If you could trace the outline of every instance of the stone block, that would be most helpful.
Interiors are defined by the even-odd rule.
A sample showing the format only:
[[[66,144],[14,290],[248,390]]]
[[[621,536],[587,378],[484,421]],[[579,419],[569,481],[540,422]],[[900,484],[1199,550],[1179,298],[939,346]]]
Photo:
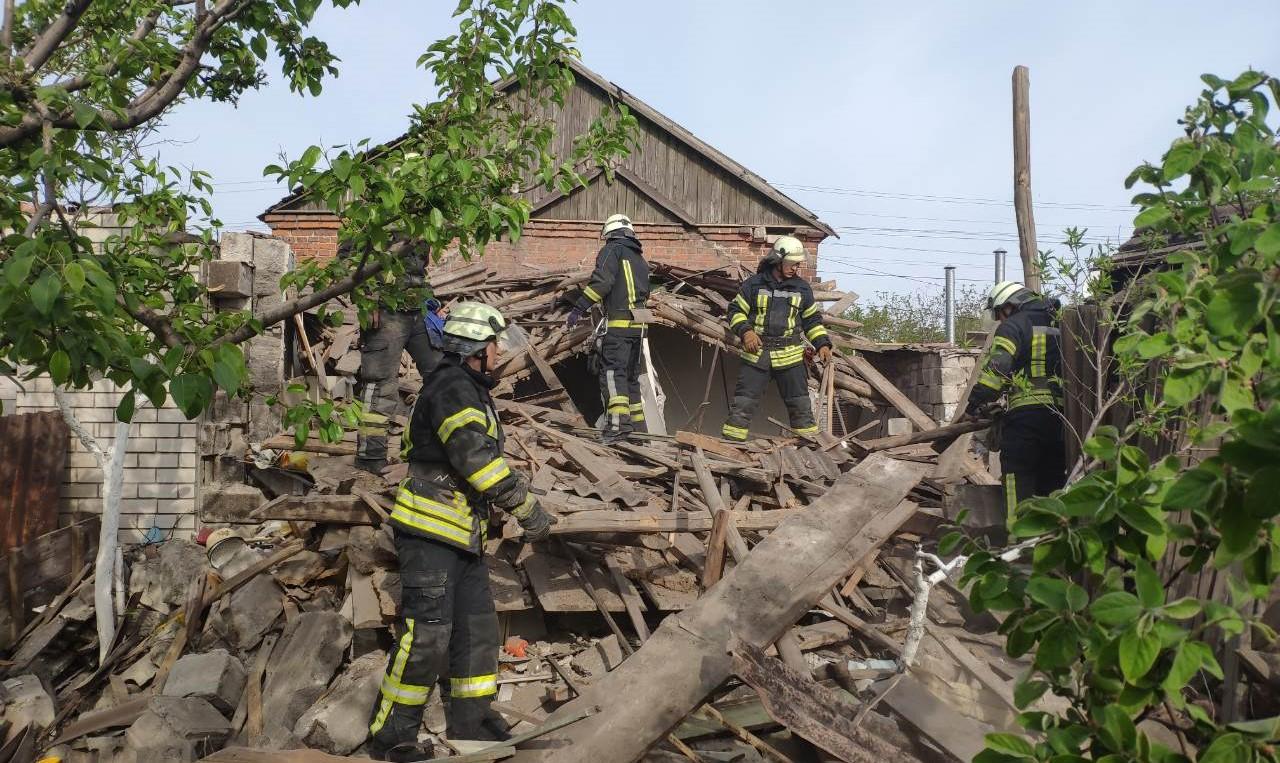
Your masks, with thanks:
[[[178,454],[164,453],[148,453],[139,455],[138,466],[146,468],[177,468],[179,461]]]
[[[140,498],[153,498],[170,499],[178,497],[178,485],[174,484],[158,484],[151,482],[147,482],[138,485],[138,494]]]
[[[252,263],[232,260],[213,260],[206,265],[206,285],[212,291],[215,298],[244,298],[252,296],[253,290],[254,269]]]
[[[294,257],[291,247],[283,240],[272,238],[256,238],[253,243],[253,260],[255,272],[255,288],[258,294],[268,293],[279,294],[279,278],[294,267]]]
[[[336,680],[326,693],[300,717],[293,731],[295,736],[309,747],[321,749],[339,755],[348,755],[366,741],[368,733],[368,714],[376,699],[387,658],[385,651],[374,651],[355,659]]]
[[[174,663],[160,694],[173,697],[197,697],[208,701],[224,715],[228,716],[234,712],[244,690],[246,682],[246,671],[242,663],[225,650],[219,649],[201,654],[188,654]]]
[[[3,682],[3,717],[16,730],[29,725],[37,732],[47,728],[55,721],[55,710],[53,700],[45,690],[39,678],[34,675],[27,674],[8,679]]]
[[[258,644],[283,610],[284,593],[278,583],[269,574],[259,574],[240,588],[215,604],[209,616],[208,627],[234,649],[243,654]]]
[[[285,727],[292,728],[305,711],[313,705],[325,691],[339,666],[353,635],[352,625],[337,611],[304,612],[287,625],[268,665],[263,697],[264,715],[275,718]]]
[[[190,762],[198,760],[220,749],[228,739],[231,730],[229,722],[206,700],[194,697],[157,696],[148,701],[147,710],[125,732],[126,745],[136,757],[137,763],[170,763],[174,761]]]
[[[194,543],[183,540],[170,540],[160,545],[159,557],[147,563],[146,581],[141,600],[141,604],[162,612],[167,610],[166,604],[175,606],[184,604],[190,583],[209,569],[204,548]]]
[[[891,418],[886,421],[887,436],[907,434],[912,431],[912,426],[909,420],[905,418]]]
[[[234,261],[252,263],[254,258],[254,237],[248,233],[224,232],[219,240],[219,259],[226,261]]]

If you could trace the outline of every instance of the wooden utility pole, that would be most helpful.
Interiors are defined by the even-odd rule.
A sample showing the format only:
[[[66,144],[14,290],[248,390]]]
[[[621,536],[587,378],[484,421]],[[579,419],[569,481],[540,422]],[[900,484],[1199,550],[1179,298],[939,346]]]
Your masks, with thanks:
[[[1018,232],[1020,253],[1024,274],[1024,285],[1033,291],[1039,292],[1041,288],[1038,260],[1037,238],[1033,211],[1030,175],[1029,69],[1020,65],[1015,67],[1012,77],[1014,156],[1014,199]]]

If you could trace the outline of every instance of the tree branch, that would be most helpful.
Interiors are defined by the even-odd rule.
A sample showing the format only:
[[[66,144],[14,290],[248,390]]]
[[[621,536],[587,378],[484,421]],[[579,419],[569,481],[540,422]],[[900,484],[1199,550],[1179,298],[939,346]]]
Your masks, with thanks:
[[[37,72],[56,51],[78,23],[81,17],[94,0],[68,0],[61,14],[39,34],[24,56],[27,69],[31,72]]]
[[[103,77],[110,77],[116,73],[127,56],[131,53],[132,44],[140,42],[155,30],[160,17],[160,11],[154,11],[140,22],[128,39],[125,50],[110,63],[99,70],[96,76]],[[58,87],[70,92],[75,92],[84,88],[91,84],[92,78],[87,74],[83,74],[54,83],[53,87]]]
[[[3,19],[3,25],[0,29],[0,46],[2,50],[3,61],[7,63],[11,60],[12,50],[12,38],[15,10],[15,0],[4,0]]]
[[[55,385],[53,391],[56,404],[69,428],[75,433],[85,448],[95,456],[100,468],[104,465],[108,455],[94,436],[87,431],[79,420],[66,397],[64,390],[60,387]]]

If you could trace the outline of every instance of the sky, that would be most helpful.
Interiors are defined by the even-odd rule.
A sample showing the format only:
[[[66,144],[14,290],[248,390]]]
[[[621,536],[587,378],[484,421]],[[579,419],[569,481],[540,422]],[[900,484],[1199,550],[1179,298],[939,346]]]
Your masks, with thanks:
[[[819,248],[820,275],[866,297],[941,289],[944,266],[954,264],[959,287],[985,288],[992,280],[994,248],[1009,250],[1007,276],[1020,277],[1012,196],[1011,72],[1016,64],[1030,67],[1032,186],[1040,248],[1059,248],[1064,227],[1087,227],[1090,242],[1127,240],[1134,214],[1122,182],[1135,165],[1158,158],[1180,131],[1176,121],[1201,90],[1199,75],[1208,71],[1229,78],[1249,67],[1280,74],[1280,3],[1264,0],[1217,4],[1168,0],[913,2],[714,0],[583,0],[569,5],[585,64],[678,122],[814,211],[840,234]],[[184,103],[165,119],[161,159],[213,173],[215,213],[230,230],[265,228],[255,217],[288,190],[262,177],[262,167],[285,155],[296,157],[308,146],[385,140],[401,134],[412,103],[428,100],[435,88],[415,61],[430,43],[453,31],[452,2],[423,0],[364,0],[358,7],[321,10],[312,29],[343,61],[319,97],[292,95],[280,76],[234,105]]]

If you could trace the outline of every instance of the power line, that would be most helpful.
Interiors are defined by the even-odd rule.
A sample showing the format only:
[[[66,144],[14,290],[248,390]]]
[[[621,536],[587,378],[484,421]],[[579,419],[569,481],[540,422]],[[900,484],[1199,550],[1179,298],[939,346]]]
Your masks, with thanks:
[[[773,183],[778,187],[813,193],[836,195],[858,196],[913,201],[923,201],[940,203],[967,204],[986,206],[1013,206],[1013,200],[980,197],[950,196],[880,191],[822,186],[781,183]],[[1132,207],[1127,207],[1079,202],[1060,202],[1036,201],[1035,206],[1071,209],[1109,211],[1121,211],[1132,210]]]
[[[835,214],[929,222],[944,222],[1003,225],[1016,226],[1016,220],[979,220],[964,218],[945,218],[909,215],[900,215],[868,212],[851,210],[834,210],[814,209],[813,212],[824,214]],[[1040,227],[1055,228],[1063,228],[1074,227],[1082,229],[1107,228],[1113,224],[1085,224],[1076,222],[1071,224],[1061,223],[1038,223]]]

